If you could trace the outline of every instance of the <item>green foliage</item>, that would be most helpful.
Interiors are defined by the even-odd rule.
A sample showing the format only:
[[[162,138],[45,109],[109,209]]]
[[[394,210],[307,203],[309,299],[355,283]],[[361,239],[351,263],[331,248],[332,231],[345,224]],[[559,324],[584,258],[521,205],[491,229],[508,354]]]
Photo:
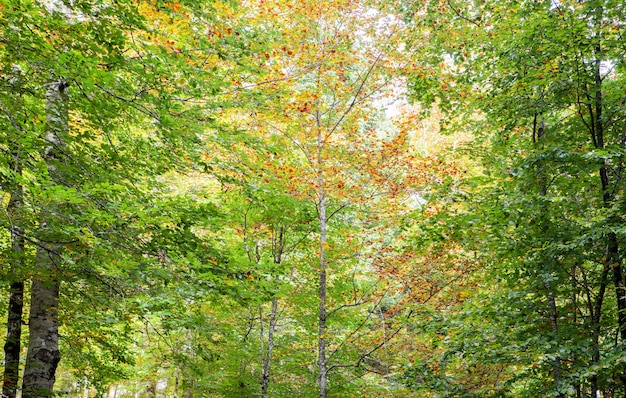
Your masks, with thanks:
[[[0,94],[0,125],[5,134],[0,135],[1,186],[3,198],[22,192],[24,205],[0,220],[4,231],[15,224],[21,227],[27,240],[23,268],[15,269],[4,280],[36,276],[32,257],[40,239],[38,225],[43,222],[63,241],[62,263],[57,266],[62,283],[60,324],[65,367],[73,370],[77,378],[103,390],[111,381],[128,376],[123,367],[134,362],[132,343],[141,320],[154,316],[169,318],[182,301],[210,291],[223,291],[220,274],[228,274],[219,254],[202,234],[218,225],[219,212],[211,203],[172,195],[162,182],[165,174],[173,170],[187,169],[204,151],[206,126],[199,125],[215,109],[205,94],[225,86],[223,77],[192,66],[189,60],[174,56],[167,44],[153,39],[159,36],[149,5],[133,2],[73,2],[71,6],[60,2],[8,2],[1,3],[0,57],[3,65]],[[53,165],[69,178],[64,181],[50,181],[41,155],[49,144],[43,135],[46,118],[45,90],[51,79],[63,79],[69,85],[70,131],[64,139],[63,162]],[[12,258],[6,234],[2,239],[2,270],[8,270]],[[185,98],[201,96],[208,99],[199,105],[189,103]],[[49,213],[51,203],[62,204],[62,211]],[[204,9],[187,9],[201,19]],[[184,292],[177,302],[171,296],[173,292]],[[193,75],[195,79],[185,80],[180,77]]]
[[[454,370],[439,369],[417,384],[414,373],[407,372],[415,388],[431,387],[445,396],[488,396],[501,394],[515,396],[577,396],[603,391],[616,394],[624,389],[622,360],[615,360],[614,353],[623,343],[612,338],[622,323],[616,315],[616,296],[624,279],[611,271],[622,266],[621,230],[624,219],[618,214],[622,201],[623,125],[626,115],[616,90],[623,83],[620,21],[624,19],[624,8],[616,2],[507,2],[455,3],[431,2],[414,15],[426,15],[423,21],[407,18],[416,28],[416,34],[428,35],[429,45],[423,48],[424,72],[412,76],[414,99],[436,104],[449,114],[451,131],[466,129],[475,133],[474,157],[482,162],[484,175],[473,184],[471,200],[463,208],[464,218],[452,213],[449,223],[471,220],[466,226],[474,240],[460,239],[468,248],[478,250],[487,266],[480,278],[482,291],[449,312],[447,318],[456,328],[441,332],[446,342],[441,358],[456,358]],[[471,370],[478,367],[501,374],[490,388],[488,381],[476,382]]]
[[[0,145],[0,280],[30,280],[47,271],[35,268],[35,251],[53,235],[62,249],[55,274],[61,279],[60,317],[64,390],[72,390],[76,380],[102,393],[112,384],[150,390],[161,377],[181,382],[167,387],[166,394],[233,397],[258,396],[264,361],[269,358],[270,317],[275,316],[269,396],[317,396],[317,347],[320,337],[329,340],[330,396],[452,396],[467,397],[620,395],[626,390],[624,343],[626,329],[619,302],[623,290],[624,192],[624,55],[622,39],[626,10],[620,1],[426,1],[400,4],[407,41],[380,44],[388,53],[371,53],[375,36],[400,21],[394,16],[366,27],[377,3],[319,13],[318,5],[251,4],[228,1],[107,1],[37,2],[5,0],[0,3]],[[415,54],[406,70],[409,95],[428,113],[442,112],[441,131],[452,134],[473,133],[472,141],[440,157],[414,157],[408,133],[385,118],[377,97],[393,78],[387,73],[406,61],[392,47]],[[68,84],[69,130],[53,166],[66,180],[51,180],[45,153],[50,144],[44,135],[51,111],[46,108],[46,86],[57,80]],[[320,258],[328,269],[326,336],[318,335]],[[10,229],[26,237],[26,249],[14,252]],[[354,14],[364,18],[357,34],[345,29]],[[403,202],[419,191],[421,209],[410,209]],[[272,300],[277,299],[278,311],[272,315]]]

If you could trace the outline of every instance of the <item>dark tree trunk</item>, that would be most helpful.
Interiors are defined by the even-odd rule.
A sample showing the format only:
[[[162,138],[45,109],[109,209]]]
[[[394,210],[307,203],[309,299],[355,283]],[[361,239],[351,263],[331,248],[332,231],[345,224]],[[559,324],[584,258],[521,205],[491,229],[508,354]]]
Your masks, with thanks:
[[[21,335],[23,306],[24,284],[22,281],[16,281],[11,284],[7,320],[7,331],[6,342],[4,346],[5,361],[4,364],[4,373],[2,393],[3,398],[15,398],[16,396],[19,377],[19,366],[21,346]]]
[[[592,355],[591,362],[593,366],[599,365],[600,359],[600,343],[602,310],[604,298],[608,281],[609,269],[605,265],[601,278],[600,287],[595,302],[588,302],[592,323],[591,327],[592,329]],[[593,374],[590,378],[591,388],[591,396],[595,398],[600,391],[598,378],[597,374]]]
[[[626,341],[626,294],[624,284],[624,278],[622,270],[618,239],[615,233],[611,231],[607,234],[606,241],[606,253],[605,257],[607,266],[612,269],[612,273],[618,309],[618,314],[617,318],[619,335],[622,341]],[[604,100],[603,89],[603,79],[601,75],[602,61],[602,47],[598,43],[594,49],[595,60],[594,75],[595,84],[593,129],[592,134],[597,148],[603,149],[605,146],[605,129],[603,117]],[[608,209],[612,207],[615,199],[615,188],[620,182],[618,173],[614,181],[610,181],[610,177],[609,167],[605,164],[599,171],[602,193],[604,207]],[[618,376],[623,387],[626,391],[626,374],[623,369]],[[598,25],[602,20],[602,14],[603,10],[600,6],[597,11],[596,22]]]
[[[552,331],[552,337],[554,342],[558,347],[559,343],[558,309],[555,294],[555,290],[548,281],[544,281],[544,286],[546,290],[546,298],[548,306],[548,317]],[[538,181],[540,196],[546,197],[548,193],[548,178],[543,164],[538,161]],[[552,363],[552,374],[554,391],[558,391],[561,375],[561,356],[557,353]],[[535,144],[541,143],[546,132],[545,122],[541,119],[537,125],[537,116],[534,117],[533,124],[533,138]],[[549,215],[551,210],[545,205],[541,210],[539,214],[539,225],[543,234],[546,235],[549,229],[550,223]],[[557,392],[555,397],[563,398],[564,394]],[[551,262],[548,267],[553,268],[553,264]]]
[[[4,348],[4,368],[2,394],[3,398],[15,398],[17,393],[21,347],[22,324],[24,289],[23,272],[25,257],[24,218],[24,207],[23,188],[19,179],[22,174],[22,150],[20,142],[23,131],[19,123],[5,109],[14,129],[8,142],[8,151],[10,156],[8,164],[12,174],[7,182],[2,184],[9,189],[10,198],[6,209],[10,230],[12,256],[10,266],[11,276],[7,320],[7,330]]]
[[[22,271],[24,258],[24,240],[23,229],[19,226],[23,204],[22,193],[20,184],[14,184],[7,208],[8,213],[12,215],[11,224],[11,237],[13,257],[11,268],[12,274],[16,279],[11,282],[8,308],[6,341],[4,347],[4,372],[2,394],[3,398],[16,398],[19,376],[19,369],[21,346],[22,316],[23,310],[24,283],[20,276]],[[21,170],[18,157],[14,157],[15,164],[14,171],[16,175],[21,174]]]

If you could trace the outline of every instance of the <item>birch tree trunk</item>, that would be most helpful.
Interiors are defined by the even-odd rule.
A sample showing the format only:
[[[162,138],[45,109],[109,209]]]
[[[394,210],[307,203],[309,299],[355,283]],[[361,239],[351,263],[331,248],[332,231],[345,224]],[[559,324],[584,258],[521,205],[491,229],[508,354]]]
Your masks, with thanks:
[[[53,204],[48,208],[43,210],[40,231],[41,235],[35,258],[36,273],[33,279],[31,293],[31,302],[29,318],[29,342],[23,379],[22,398],[33,398],[48,397],[52,395],[56,370],[60,357],[58,342],[58,323],[59,289],[60,281],[58,277],[62,246],[55,231],[48,218],[56,212],[63,212],[60,204]],[[45,138],[48,144],[43,156],[47,164],[50,181],[54,184],[61,184],[65,181],[64,174],[60,167],[64,158],[63,153],[67,145],[65,139],[68,130],[67,85],[63,80],[49,84],[46,96],[47,128]]]
[[[272,354],[274,346],[274,334],[276,326],[278,303],[278,297],[274,297],[272,301],[271,310],[269,321],[268,333],[267,350],[263,355],[262,372],[261,395],[262,398],[267,398],[271,371]],[[263,321],[261,312],[261,314],[261,324]],[[263,339],[263,334],[260,338]]]
[[[272,357],[274,345],[274,335],[276,327],[278,312],[278,298],[276,295],[272,300],[268,331],[267,351],[263,352],[263,324],[262,307],[260,307],[261,337],[261,347],[263,354],[262,361],[262,371],[261,394],[261,398],[267,398],[271,373]],[[284,227],[281,225],[276,233],[272,243],[272,252],[274,264],[281,264],[285,243]]]
[[[319,398],[326,398],[328,390],[328,362],[326,353],[327,335],[327,308],[326,304],[327,286],[327,268],[326,257],[327,235],[326,197],[325,186],[325,182],[323,170],[324,162],[322,154],[324,139],[319,119],[319,113],[318,111],[317,124],[318,135],[317,138],[317,165],[319,197],[318,207],[319,237],[319,307],[318,338],[318,360],[319,382]]]

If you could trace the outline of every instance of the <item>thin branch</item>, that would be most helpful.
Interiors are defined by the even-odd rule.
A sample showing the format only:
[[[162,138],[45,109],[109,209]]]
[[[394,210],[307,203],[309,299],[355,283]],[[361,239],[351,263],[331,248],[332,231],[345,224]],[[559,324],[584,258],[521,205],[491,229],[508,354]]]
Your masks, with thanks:
[[[160,117],[153,112],[153,111],[146,107],[139,104],[132,99],[125,98],[117,94],[98,84],[94,85],[110,96],[128,104],[135,109],[140,112],[150,117],[159,122],[160,122]]]

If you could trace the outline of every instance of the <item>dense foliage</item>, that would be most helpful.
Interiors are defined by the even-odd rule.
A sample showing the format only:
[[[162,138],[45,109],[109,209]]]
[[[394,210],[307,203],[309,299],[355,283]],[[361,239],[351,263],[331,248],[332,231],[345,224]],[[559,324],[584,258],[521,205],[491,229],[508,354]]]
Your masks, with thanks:
[[[3,397],[44,397],[59,393],[73,396],[344,397],[616,397],[626,395],[626,282],[623,269],[626,120],[623,34],[626,27],[626,4],[614,0],[564,1],[286,1],[0,0],[0,272],[4,329]]]

